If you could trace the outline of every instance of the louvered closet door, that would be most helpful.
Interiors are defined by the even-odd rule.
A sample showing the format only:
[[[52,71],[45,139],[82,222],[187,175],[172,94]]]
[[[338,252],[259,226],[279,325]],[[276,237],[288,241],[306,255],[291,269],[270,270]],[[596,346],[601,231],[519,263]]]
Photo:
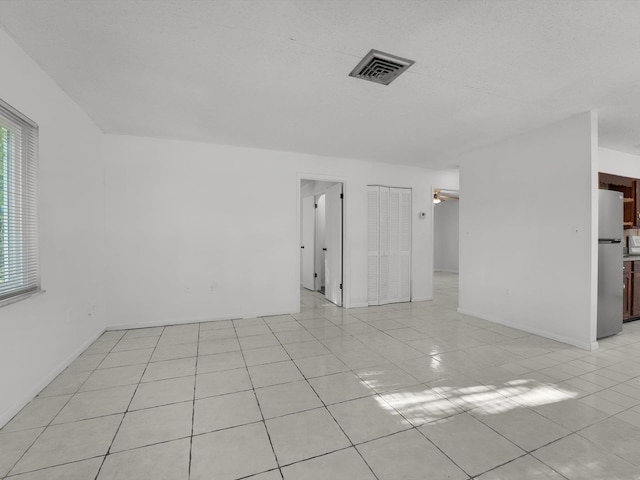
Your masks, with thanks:
[[[411,189],[369,186],[368,191],[368,301],[369,305],[381,305],[389,303],[410,301],[411,297]]]
[[[368,305],[378,305],[379,273],[379,194],[380,188],[377,186],[368,186],[368,275]]]
[[[380,305],[389,303],[389,279],[390,249],[389,226],[389,218],[390,214],[389,205],[389,187],[379,187],[380,191],[379,196],[379,271],[378,281],[379,285],[378,292],[378,301]]]
[[[399,286],[398,298],[397,301],[401,302],[410,301],[411,297],[411,233],[412,189],[396,189],[398,192],[398,246],[397,254],[399,267],[399,278],[398,282]]]

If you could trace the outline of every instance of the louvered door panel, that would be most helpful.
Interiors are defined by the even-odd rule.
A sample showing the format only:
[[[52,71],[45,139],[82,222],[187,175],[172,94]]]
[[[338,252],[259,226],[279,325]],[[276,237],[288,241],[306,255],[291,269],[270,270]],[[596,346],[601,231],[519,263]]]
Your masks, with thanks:
[[[398,235],[399,241],[398,255],[400,268],[399,273],[399,280],[400,288],[398,301],[402,302],[406,301],[410,301],[411,295],[411,223],[412,201],[412,189],[399,189],[399,219],[398,223],[399,231]]]
[[[411,291],[411,189],[368,186],[368,305],[374,305],[410,301]]]
[[[389,259],[390,255],[389,234],[389,187],[380,187],[379,200],[379,281],[379,289],[378,300],[381,305],[389,302]]]
[[[389,291],[388,302],[393,303],[398,302],[400,297],[400,257],[399,253],[400,243],[399,211],[400,195],[399,189],[395,188],[389,188],[389,268],[388,279]]]
[[[378,295],[379,287],[379,187],[375,186],[369,186],[368,189],[368,305],[379,305]]]

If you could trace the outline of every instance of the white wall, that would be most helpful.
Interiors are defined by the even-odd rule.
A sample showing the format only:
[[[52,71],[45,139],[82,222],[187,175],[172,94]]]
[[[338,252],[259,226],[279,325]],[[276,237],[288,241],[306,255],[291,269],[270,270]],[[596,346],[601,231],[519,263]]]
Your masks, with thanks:
[[[379,183],[413,188],[413,299],[420,300],[432,298],[431,188],[434,182],[441,184],[440,174],[419,168],[394,166],[380,163],[188,142],[108,135],[105,140],[108,256],[105,288],[109,299],[108,317],[111,326],[135,326],[199,320],[257,316],[297,311],[299,307],[299,214],[300,178],[344,182],[345,202],[345,307],[367,305],[366,220],[366,185]],[[418,211],[429,212],[426,220],[417,220]],[[264,194],[264,184],[270,184],[268,202]]]
[[[39,124],[39,197],[41,270],[42,286],[46,292],[0,309],[0,427],[7,421],[100,333],[106,324],[102,281],[103,263],[103,175],[100,156],[101,134],[91,121],[10,38],[0,29],[0,57],[4,66],[0,79],[0,98]]]
[[[601,172],[634,178],[640,178],[640,156],[600,147],[598,150],[598,164],[597,168],[599,172]]]
[[[584,113],[541,129],[526,133],[463,157],[460,169],[460,189],[463,199],[460,205],[460,311],[586,348],[596,348],[597,256],[597,169],[597,119],[594,113]]]
[[[442,202],[434,206],[434,271],[440,271],[457,273],[459,269],[459,201],[450,199]]]

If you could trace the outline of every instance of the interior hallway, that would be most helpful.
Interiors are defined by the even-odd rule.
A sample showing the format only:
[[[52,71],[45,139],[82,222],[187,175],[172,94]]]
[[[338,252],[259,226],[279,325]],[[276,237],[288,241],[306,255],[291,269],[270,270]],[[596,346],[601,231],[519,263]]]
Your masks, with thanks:
[[[457,275],[436,273],[435,301],[346,310],[333,306],[317,293],[302,291],[299,314],[106,332],[0,431],[0,478],[27,480],[44,479],[236,479],[250,477],[255,480],[372,479],[438,479],[639,479],[640,469],[640,322],[625,324],[623,334],[601,342],[600,351],[590,352],[457,313]]]

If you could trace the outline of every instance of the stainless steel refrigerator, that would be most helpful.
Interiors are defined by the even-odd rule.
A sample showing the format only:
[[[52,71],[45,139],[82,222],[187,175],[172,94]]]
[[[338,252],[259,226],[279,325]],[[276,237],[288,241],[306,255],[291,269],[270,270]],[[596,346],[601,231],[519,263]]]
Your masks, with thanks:
[[[622,242],[623,226],[623,194],[619,192],[599,189],[598,259],[598,298],[597,321],[597,335],[598,339],[619,333],[622,329],[623,319],[623,246]]]

